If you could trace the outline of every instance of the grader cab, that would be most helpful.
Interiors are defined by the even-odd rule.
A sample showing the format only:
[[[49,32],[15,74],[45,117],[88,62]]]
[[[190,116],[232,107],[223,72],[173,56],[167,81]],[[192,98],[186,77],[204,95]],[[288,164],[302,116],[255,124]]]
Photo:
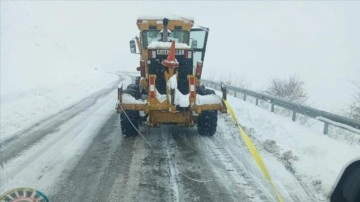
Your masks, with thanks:
[[[125,90],[122,85],[118,90],[118,102],[116,108],[120,115],[120,119],[122,134],[126,136],[134,136],[138,134],[139,125],[144,122],[151,127],[159,127],[165,124],[174,124],[186,126],[192,126],[196,124],[199,134],[207,136],[212,136],[216,133],[218,111],[225,113],[227,110],[223,101],[226,97],[226,89],[224,85],[222,88],[222,97],[216,95],[214,91],[210,89],[206,89],[201,83],[201,76],[203,67],[209,28],[193,28],[194,20],[175,18],[177,19],[138,18],[137,25],[140,31],[140,36],[130,41],[130,48],[131,52],[140,54],[140,65],[137,69],[140,73],[133,84],[128,85]]]

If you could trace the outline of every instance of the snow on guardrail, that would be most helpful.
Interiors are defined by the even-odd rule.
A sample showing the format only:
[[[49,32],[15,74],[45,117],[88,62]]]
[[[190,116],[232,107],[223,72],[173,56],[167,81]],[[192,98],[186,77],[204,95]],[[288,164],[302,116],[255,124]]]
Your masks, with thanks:
[[[322,110],[320,110],[307,106],[292,102],[286,101],[276,97],[269,95],[237,87],[231,86],[227,86],[227,89],[236,92],[244,94],[244,100],[246,100],[246,95],[256,98],[256,106],[259,99],[267,102],[271,104],[271,111],[274,112],[274,106],[278,106],[293,112],[292,120],[295,121],[296,119],[296,113],[302,114],[304,115],[318,120],[324,122],[324,128],[323,133],[326,134],[328,133],[328,128],[329,124],[355,133],[360,134],[360,122],[356,120],[345,117],[327,112]],[[216,88],[220,88],[222,84],[213,81],[202,79],[202,83],[210,87]]]

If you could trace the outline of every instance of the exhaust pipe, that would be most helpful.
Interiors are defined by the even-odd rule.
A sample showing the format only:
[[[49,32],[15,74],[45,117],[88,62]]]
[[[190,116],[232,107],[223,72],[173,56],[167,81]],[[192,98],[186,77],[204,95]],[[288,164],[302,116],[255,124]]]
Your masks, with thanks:
[[[163,20],[163,34],[162,41],[164,42],[168,42],[168,25],[169,19],[165,18]]]

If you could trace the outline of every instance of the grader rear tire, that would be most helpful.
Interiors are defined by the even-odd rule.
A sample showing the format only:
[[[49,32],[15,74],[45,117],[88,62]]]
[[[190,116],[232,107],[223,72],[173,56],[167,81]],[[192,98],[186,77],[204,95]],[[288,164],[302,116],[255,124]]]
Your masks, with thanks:
[[[218,111],[216,110],[212,110],[208,111],[203,111],[198,117],[197,128],[200,135],[207,136],[212,136],[216,133],[217,123],[217,117]],[[201,95],[207,95],[214,94],[216,93],[212,90],[203,88],[201,91],[197,92]]]
[[[133,110],[125,110],[121,112],[120,113],[120,122],[122,134],[126,137],[133,137],[137,135],[138,134],[137,130],[139,129],[140,118],[139,111]],[[124,90],[124,94],[125,93],[129,94],[134,97],[136,96],[136,91],[132,89],[128,88],[129,89]]]
[[[198,116],[198,120],[197,127],[199,134],[205,136],[212,136],[216,133],[217,123],[217,110],[212,110],[214,111],[204,111]]]

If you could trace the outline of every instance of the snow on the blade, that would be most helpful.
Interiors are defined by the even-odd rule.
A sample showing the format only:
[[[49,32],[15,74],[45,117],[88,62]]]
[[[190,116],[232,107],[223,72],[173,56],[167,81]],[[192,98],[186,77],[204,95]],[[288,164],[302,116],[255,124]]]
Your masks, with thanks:
[[[197,105],[212,104],[220,104],[221,102],[221,97],[215,94],[207,95],[198,95],[197,93],[196,98],[196,103]]]
[[[170,49],[171,45],[171,42],[154,41],[152,42],[148,45],[148,49]],[[187,44],[183,43],[175,43],[175,48],[180,49],[190,49],[190,48]]]
[[[133,96],[126,93],[125,92],[122,96],[122,103],[127,104],[143,104],[147,103],[143,101],[144,100],[138,99],[138,100],[133,97]]]

